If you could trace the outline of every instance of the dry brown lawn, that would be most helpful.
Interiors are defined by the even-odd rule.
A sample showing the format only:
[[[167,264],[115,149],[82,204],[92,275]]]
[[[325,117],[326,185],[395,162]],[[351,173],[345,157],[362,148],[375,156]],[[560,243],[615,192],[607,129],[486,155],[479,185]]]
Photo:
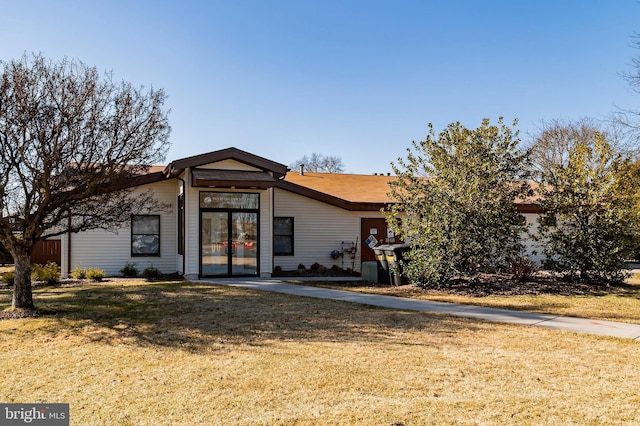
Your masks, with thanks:
[[[116,281],[93,285],[65,286],[35,290],[38,306],[58,314],[38,318],[0,320],[0,402],[69,402],[72,425],[240,425],[543,424],[639,424],[640,347],[633,341],[378,308],[204,284],[124,282]],[[9,291],[1,291],[0,306],[9,305]]]

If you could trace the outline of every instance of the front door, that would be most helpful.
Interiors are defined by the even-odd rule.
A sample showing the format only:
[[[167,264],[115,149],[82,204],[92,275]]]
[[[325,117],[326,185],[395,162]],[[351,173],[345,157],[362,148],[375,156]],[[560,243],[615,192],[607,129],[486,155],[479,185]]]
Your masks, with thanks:
[[[389,244],[393,244],[401,242],[399,239],[387,232],[387,221],[383,218],[361,218],[361,261],[375,261],[376,259],[373,249],[367,244],[367,240],[372,241],[377,241],[375,244],[376,246]],[[372,236],[375,240],[371,239]]]
[[[240,211],[233,209],[220,210],[214,211],[201,210],[201,247],[200,276],[258,276],[258,212]]]
[[[231,193],[204,191],[200,193],[200,276],[259,276],[258,260],[259,246],[258,240],[259,230],[259,193]]]

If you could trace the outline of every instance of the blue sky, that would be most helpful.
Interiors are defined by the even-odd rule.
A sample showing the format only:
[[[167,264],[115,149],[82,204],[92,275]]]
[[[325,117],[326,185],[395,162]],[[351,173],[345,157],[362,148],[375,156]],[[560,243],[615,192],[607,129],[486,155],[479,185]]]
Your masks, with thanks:
[[[113,70],[116,77],[147,87],[162,88],[167,92],[173,143],[167,161],[233,146],[287,165],[312,152],[341,157],[349,173],[391,172],[390,161],[404,155],[412,140],[424,140],[429,121],[439,130],[457,120],[469,127],[478,127],[483,117],[517,119],[523,140],[535,133],[542,120],[593,118],[604,119],[618,107],[640,109],[640,101],[620,75],[631,70],[631,58],[640,52],[632,47],[632,36],[640,31],[640,3],[636,0],[579,0],[306,1],[188,1],[46,1],[25,0],[3,3],[0,15],[0,60],[19,58],[24,52],[41,52],[50,59],[75,58],[104,70]]]

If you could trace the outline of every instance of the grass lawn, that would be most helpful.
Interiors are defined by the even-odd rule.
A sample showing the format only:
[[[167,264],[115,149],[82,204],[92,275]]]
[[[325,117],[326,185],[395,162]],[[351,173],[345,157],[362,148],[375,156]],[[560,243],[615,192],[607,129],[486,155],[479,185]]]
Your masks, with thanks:
[[[116,281],[97,284],[36,289],[35,302],[42,308],[58,312],[55,316],[0,321],[0,402],[70,402],[72,425],[256,425],[334,425],[509,424],[627,424],[640,422],[639,404],[640,358],[638,342],[627,340],[370,307],[346,303],[195,283],[153,283]],[[0,290],[0,306],[9,306],[10,292]]]

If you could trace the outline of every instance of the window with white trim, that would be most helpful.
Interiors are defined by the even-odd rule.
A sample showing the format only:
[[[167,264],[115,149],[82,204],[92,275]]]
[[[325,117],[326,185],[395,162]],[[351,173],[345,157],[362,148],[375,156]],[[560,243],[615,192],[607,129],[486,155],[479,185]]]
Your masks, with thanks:
[[[131,256],[160,256],[160,215],[133,215],[131,221]]]

